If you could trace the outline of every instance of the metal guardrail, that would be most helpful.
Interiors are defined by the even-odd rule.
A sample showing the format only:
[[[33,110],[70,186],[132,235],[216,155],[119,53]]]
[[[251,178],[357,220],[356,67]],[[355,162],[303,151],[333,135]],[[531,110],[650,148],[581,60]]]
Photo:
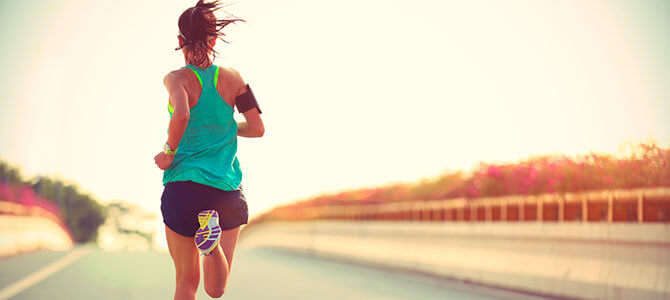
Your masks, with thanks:
[[[312,207],[301,207],[289,206],[277,208],[266,218],[285,220],[331,219],[346,220],[421,221],[499,222],[520,221],[555,222],[652,222],[670,222],[670,188],[665,187],[625,190],[608,190],[577,193],[532,195],[524,196],[517,195],[511,196],[472,199],[458,198],[433,201],[414,201],[378,204],[327,205]]]

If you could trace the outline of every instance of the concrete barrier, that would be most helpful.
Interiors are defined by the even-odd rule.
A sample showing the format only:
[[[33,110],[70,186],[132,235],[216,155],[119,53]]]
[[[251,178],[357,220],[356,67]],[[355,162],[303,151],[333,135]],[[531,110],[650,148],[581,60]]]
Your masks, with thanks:
[[[670,299],[670,225],[661,223],[655,224],[620,223],[562,223],[518,222],[503,223],[429,222],[356,222],[322,221],[267,222],[251,226],[242,237],[245,247],[265,246],[282,248],[306,254],[422,272],[439,276],[561,297],[588,299]]]

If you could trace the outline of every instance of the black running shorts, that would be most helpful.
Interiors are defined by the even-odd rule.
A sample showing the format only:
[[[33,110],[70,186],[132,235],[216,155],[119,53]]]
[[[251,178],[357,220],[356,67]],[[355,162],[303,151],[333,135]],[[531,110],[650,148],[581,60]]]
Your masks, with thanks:
[[[170,229],[183,236],[193,237],[199,226],[197,215],[200,211],[213,209],[217,211],[219,215],[219,223],[222,230],[226,230],[233,229],[248,222],[248,209],[246,201],[241,188],[233,191],[225,191],[209,186],[189,181],[181,181],[166,183],[161,199],[161,210],[164,222]]]

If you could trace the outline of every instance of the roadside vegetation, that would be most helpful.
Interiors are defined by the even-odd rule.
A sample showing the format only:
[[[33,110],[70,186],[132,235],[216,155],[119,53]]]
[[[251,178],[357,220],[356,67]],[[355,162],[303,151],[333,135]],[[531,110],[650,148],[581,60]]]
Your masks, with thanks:
[[[96,240],[99,226],[105,222],[105,208],[90,195],[81,191],[76,185],[63,182],[62,180],[41,176],[28,180],[23,179],[18,168],[10,165],[6,162],[0,160],[0,201],[5,201],[18,203],[30,208],[38,207],[49,212],[58,218],[70,233],[75,242],[84,243]],[[30,214],[32,210],[27,210],[24,214]],[[11,213],[1,211],[0,213]]]
[[[650,142],[628,145],[627,154],[616,156],[611,154],[593,153],[575,156],[559,155],[547,155],[531,157],[517,162],[501,163],[480,163],[469,172],[461,171],[447,172],[439,176],[415,182],[394,184],[380,187],[363,188],[312,197],[286,206],[295,207],[304,207],[330,205],[368,204],[410,201],[425,201],[456,198],[476,199],[482,197],[491,197],[511,195],[533,195],[549,193],[572,193],[592,190],[625,189],[670,186],[670,148],[660,146],[655,142]]]

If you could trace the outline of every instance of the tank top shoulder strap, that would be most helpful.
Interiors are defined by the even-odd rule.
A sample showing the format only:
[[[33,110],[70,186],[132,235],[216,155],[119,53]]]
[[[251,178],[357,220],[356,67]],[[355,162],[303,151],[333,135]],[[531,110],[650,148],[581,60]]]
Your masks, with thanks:
[[[192,65],[187,65],[186,67],[193,71],[197,77],[200,84],[202,88],[207,88],[211,87],[216,88],[218,84],[219,66],[212,65],[206,69],[199,68]]]
[[[191,65],[186,65],[188,66],[184,66],[194,72],[202,88],[203,84],[202,79],[200,75],[196,69],[197,68]]]
[[[207,89],[211,89],[216,90],[218,84],[219,70],[219,66],[212,65],[206,69],[199,68],[189,64],[184,67],[190,69],[196,76],[203,90]],[[171,117],[174,111],[174,107],[168,102],[168,111]]]

